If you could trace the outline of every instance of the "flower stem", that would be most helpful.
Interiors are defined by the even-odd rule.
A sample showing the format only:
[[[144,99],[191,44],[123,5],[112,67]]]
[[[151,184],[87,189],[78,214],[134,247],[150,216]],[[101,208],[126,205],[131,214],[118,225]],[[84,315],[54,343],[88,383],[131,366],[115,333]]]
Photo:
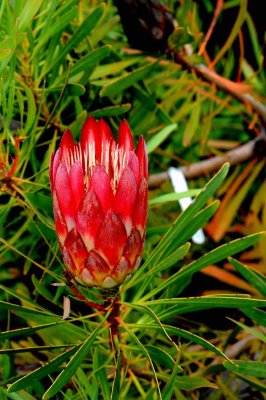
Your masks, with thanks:
[[[64,271],[68,284],[69,287],[75,297],[83,302],[90,307],[97,309],[99,311],[105,311],[106,309],[105,305],[93,302],[87,300],[86,297],[80,294],[76,286],[73,284],[72,279],[72,278],[67,271]]]
[[[119,349],[120,337],[119,325],[120,305],[120,295],[119,290],[116,288],[109,292],[109,297],[107,297],[105,304],[106,310],[110,308],[110,313],[108,317],[107,321],[109,325],[110,341],[111,350],[113,350],[114,351],[116,360],[118,360]],[[105,295],[107,294],[106,292]]]

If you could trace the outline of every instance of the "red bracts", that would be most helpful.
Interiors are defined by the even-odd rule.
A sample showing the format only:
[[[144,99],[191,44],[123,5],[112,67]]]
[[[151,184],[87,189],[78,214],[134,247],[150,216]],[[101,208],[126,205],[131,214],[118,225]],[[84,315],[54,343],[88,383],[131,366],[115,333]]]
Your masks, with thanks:
[[[139,264],[144,244],[147,214],[148,184],[147,186],[148,170],[147,154],[143,137],[141,137],[135,151],[130,129],[126,121],[122,121],[119,128],[118,141],[114,140],[110,127],[103,119],[97,121],[89,116],[82,128],[80,143],[75,143],[69,129],[64,133],[59,148],[52,157],[50,168],[50,179],[56,230],[63,257],[68,273],[80,283],[89,286],[96,286],[104,288],[110,288],[120,284],[135,271]]]

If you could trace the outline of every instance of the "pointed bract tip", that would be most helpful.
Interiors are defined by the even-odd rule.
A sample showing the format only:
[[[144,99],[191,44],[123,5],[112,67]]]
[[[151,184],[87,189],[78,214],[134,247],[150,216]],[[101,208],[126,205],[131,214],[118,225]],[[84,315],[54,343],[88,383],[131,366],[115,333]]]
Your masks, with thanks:
[[[121,123],[120,122],[118,137],[118,144],[119,146],[124,148],[126,151],[135,149],[134,148],[134,145],[131,131],[127,121],[124,118]]]
[[[75,144],[74,141],[73,136],[71,130],[67,129],[64,133],[61,139],[60,145],[61,146],[59,147],[63,149],[63,153],[65,149],[68,150],[73,148]]]
[[[112,132],[110,127],[108,123],[102,118],[98,121],[98,126],[100,134],[102,135],[102,139],[105,140],[113,141],[114,140]]]
[[[144,140],[143,136],[141,136],[137,145],[136,150],[135,152],[138,158],[140,167],[140,173],[143,174],[146,179],[148,178],[148,158],[147,153],[145,140]]]
[[[91,131],[93,131],[95,130],[97,126],[97,122],[93,117],[89,116],[84,123],[82,127],[81,134],[81,140],[83,135],[86,134]]]
[[[88,144],[94,142],[97,153],[99,152],[98,146],[99,147],[98,141],[99,143],[98,126],[97,122],[93,117],[89,116],[86,120],[82,127],[80,141],[83,150],[87,150],[88,146]]]

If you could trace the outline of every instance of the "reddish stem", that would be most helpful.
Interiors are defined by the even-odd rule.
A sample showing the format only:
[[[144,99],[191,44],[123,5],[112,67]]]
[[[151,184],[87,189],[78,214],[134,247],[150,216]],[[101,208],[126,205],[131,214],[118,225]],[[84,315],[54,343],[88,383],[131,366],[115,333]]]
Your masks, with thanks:
[[[105,311],[106,309],[105,305],[93,302],[87,300],[85,296],[81,295],[75,285],[73,284],[72,279],[72,278],[67,271],[64,271],[68,284],[68,285],[74,296],[78,299],[82,301],[87,305],[100,311]]]

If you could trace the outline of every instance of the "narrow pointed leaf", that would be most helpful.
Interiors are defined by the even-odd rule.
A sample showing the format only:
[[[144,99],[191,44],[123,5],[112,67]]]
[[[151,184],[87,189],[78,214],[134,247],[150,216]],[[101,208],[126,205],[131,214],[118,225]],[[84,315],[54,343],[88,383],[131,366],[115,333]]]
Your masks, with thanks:
[[[120,393],[120,389],[121,371],[121,356],[119,352],[116,368],[115,375],[113,382],[110,400],[115,400],[119,398]]]
[[[109,84],[104,87],[103,88],[100,93],[101,96],[109,96],[115,94],[117,94],[124,90],[133,85],[140,80],[146,77],[151,71],[157,63],[157,61],[141,67],[116,79]]]
[[[29,336],[40,330],[53,326],[58,325],[63,322],[55,322],[53,323],[45,324],[27,328],[21,328],[13,330],[5,331],[0,333],[0,341],[7,340],[5,339],[10,339],[16,337],[21,337],[25,335]]]
[[[159,133],[154,134],[147,144],[147,153],[149,154],[157,148],[177,127],[177,124],[172,124],[167,126],[158,132]]]
[[[157,305],[163,305],[165,306],[170,305],[174,305],[178,306],[184,304],[187,306],[192,305],[192,311],[196,311],[206,307],[209,308],[223,307],[227,308],[246,307],[266,307],[266,300],[258,299],[254,299],[246,297],[238,296],[224,296],[220,295],[218,296],[203,296],[199,297],[177,298],[161,299],[157,300],[147,301],[139,304],[144,304],[148,306]],[[177,312],[178,315],[178,309]]]
[[[235,321],[234,319],[228,318],[228,319],[232,321],[240,327],[245,330],[249,332],[255,337],[256,337],[263,342],[266,343],[266,335],[261,331],[253,327],[245,325],[245,324],[239,321]]]
[[[50,63],[46,63],[46,67],[44,71],[43,70],[43,75],[47,74],[51,69],[55,65],[61,61],[69,53],[87,36],[88,36],[92,29],[96,26],[100,19],[104,11],[105,6],[106,5],[102,4],[92,11],[92,12],[84,21],[73,35],[69,41],[66,46],[62,47],[60,54],[55,60]]]
[[[258,324],[263,326],[266,327],[266,312],[262,310],[256,309],[248,309],[244,308],[246,309],[241,309],[241,311]]]
[[[45,365],[32,372],[21,378],[8,387],[8,391],[9,393],[17,391],[21,389],[32,385],[34,381],[38,381],[57,370],[67,359],[77,352],[81,345],[78,345],[74,347],[55,358]]]
[[[163,390],[162,395],[164,400],[171,400],[175,386],[175,380],[176,376],[180,371],[180,367],[177,362],[174,367],[171,375],[169,380]]]
[[[163,325],[167,333],[172,335],[179,336],[192,342],[197,344],[219,356],[226,359],[227,361],[231,362],[225,354],[212,344],[206,340],[195,334],[190,332],[183,329],[163,324],[165,325]],[[157,325],[152,324],[148,323],[146,324],[140,323],[142,324],[132,324],[132,327],[140,329],[140,330],[145,328],[158,330],[162,329]]]
[[[146,267],[150,266],[154,262],[158,262],[158,260],[161,256],[171,244],[175,242],[177,247],[181,244],[180,240],[179,236],[186,231],[187,227],[190,226],[193,219],[196,213],[200,211],[215,192],[225,178],[228,172],[229,165],[227,162],[220,170],[209,182],[206,186],[195,199],[193,203],[179,216],[160,242],[148,258],[143,266],[139,269],[135,275],[141,274]],[[132,285],[130,280],[128,286]],[[185,238],[185,243],[187,240]]]
[[[153,270],[154,266],[163,264],[175,257],[176,252],[179,246],[182,245],[193,236],[193,234],[207,222],[216,211],[219,205],[219,200],[215,201],[191,218],[186,228],[182,229],[175,229],[174,225],[172,233],[168,231],[165,236],[143,265],[139,269],[128,283],[128,287],[135,285],[136,280],[142,279],[144,272],[148,267],[150,272]],[[156,252],[157,257],[154,259],[154,252]],[[161,246],[162,242],[165,243],[165,246]],[[169,233],[169,238],[165,239]]]
[[[21,32],[26,29],[27,29],[33,18],[38,11],[43,1],[44,0],[28,0],[28,1],[23,4],[25,4],[23,8],[19,18],[18,31]]]
[[[148,351],[135,334],[129,327],[128,329],[124,323],[123,326],[123,327],[131,337],[133,340],[137,345],[141,351],[145,356],[149,362],[151,366],[156,383],[156,384],[158,391],[159,399],[162,400],[162,398],[158,380],[154,366],[151,358]]]
[[[197,260],[188,265],[184,267],[179,271],[173,275],[167,280],[160,285],[145,296],[145,300],[152,297],[159,292],[174,284],[183,278],[187,278],[191,276],[195,273],[199,271],[206,266],[216,263],[228,257],[240,252],[253,245],[260,239],[264,236],[264,233],[258,233],[243,238],[237,239],[227,244],[221,246],[206,254]]]
[[[148,351],[153,361],[155,361],[161,366],[165,368],[171,369],[175,366],[175,362],[171,356],[164,350],[158,347],[151,345],[147,345],[146,348]],[[181,367],[178,365],[176,369],[176,373],[182,371]]]
[[[191,246],[190,243],[186,243],[186,244],[176,249],[177,250],[161,261],[156,265],[152,266],[147,272],[143,272],[142,274],[138,275],[138,278],[134,280],[134,285],[138,284],[141,282],[142,283],[140,289],[142,293],[146,287],[147,287],[149,283],[148,278],[153,277],[157,275],[166,269],[172,266],[180,260],[183,259],[189,250]],[[135,299],[139,297],[136,294]]]
[[[61,388],[67,384],[82,362],[84,358],[88,355],[88,351],[96,338],[99,332],[102,328],[102,324],[99,324],[97,328],[96,328],[85,342],[80,346],[78,350],[71,359],[68,363],[64,370],[63,370],[43,396],[43,400],[47,400],[53,397]]]
[[[242,276],[252,285],[266,298],[266,284],[263,276],[260,276],[260,274],[248,267],[236,260],[230,257],[229,261]]]
[[[189,197],[193,197],[199,194],[200,193],[200,189],[192,189],[185,192],[175,193],[171,193],[163,195],[153,198],[149,200],[149,206],[155,206],[161,204],[163,204],[169,202],[176,202],[181,199],[184,198]]]
[[[228,363],[227,360],[224,364],[225,368],[232,372],[239,374],[241,374],[255,377],[260,378],[265,378],[266,376],[266,363],[262,362],[254,361],[244,361],[240,360],[242,361],[235,361],[234,364]]]

